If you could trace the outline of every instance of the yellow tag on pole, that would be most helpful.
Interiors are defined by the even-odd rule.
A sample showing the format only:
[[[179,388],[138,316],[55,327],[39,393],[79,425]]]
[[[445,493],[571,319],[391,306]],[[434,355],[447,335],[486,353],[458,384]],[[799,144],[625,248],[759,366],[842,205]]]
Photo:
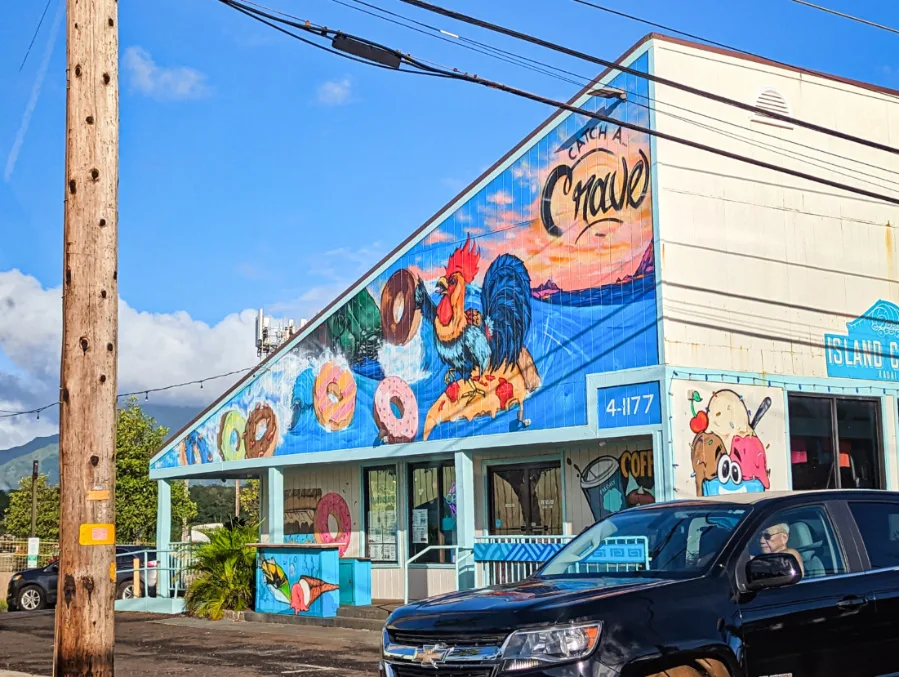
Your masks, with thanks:
[[[88,492],[87,499],[89,501],[102,501],[109,500],[110,496],[109,490],[92,490]]]
[[[114,559],[114,561],[110,563],[110,580],[113,582],[117,581],[116,580],[116,563]]]
[[[79,534],[79,544],[85,546],[115,545],[115,524],[81,524]]]

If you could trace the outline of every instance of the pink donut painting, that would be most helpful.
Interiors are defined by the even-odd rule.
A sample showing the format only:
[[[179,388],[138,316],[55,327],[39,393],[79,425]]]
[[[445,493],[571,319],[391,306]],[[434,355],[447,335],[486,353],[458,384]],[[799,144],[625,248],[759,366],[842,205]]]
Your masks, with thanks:
[[[402,379],[396,376],[390,376],[381,381],[374,394],[374,416],[382,440],[390,443],[409,442],[413,441],[417,433],[419,421],[419,415],[417,401],[414,393],[408,384]]]
[[[343,368],[333,362],[327,362],[322,367],[315,380],[313,391],[313,407],[319,423],[329,431],[339,431],[348,427],[352,422],[355,412],[357,388],[355,380],[351,371]]]
[[[323,496],[316,507],[314,522],[314,533],[316,542],[325,545],[335,544],[339,545],[339,556],[343,556],[350,544],[350,539],[352,531],[352,521],[347,503],[340,494],[331,492]],[[333,516],[338,526],[338,531],[336,535],[331,532],[330,523],[330,516]]]

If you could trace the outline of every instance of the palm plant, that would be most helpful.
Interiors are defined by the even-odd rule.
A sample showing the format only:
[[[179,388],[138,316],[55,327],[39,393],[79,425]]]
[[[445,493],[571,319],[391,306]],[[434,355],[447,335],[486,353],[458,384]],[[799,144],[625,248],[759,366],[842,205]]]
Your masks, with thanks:
[[[231,524],[205,532],[210,540],[197,548],[192,563],[187,569],[192,579],[185,594],[185,602],[188,614],[212,620],[221,620],[226,610],[242,611],[253,608],[255,588],[256,550],[247,546],[258,540],[258,526],[238,523]]]

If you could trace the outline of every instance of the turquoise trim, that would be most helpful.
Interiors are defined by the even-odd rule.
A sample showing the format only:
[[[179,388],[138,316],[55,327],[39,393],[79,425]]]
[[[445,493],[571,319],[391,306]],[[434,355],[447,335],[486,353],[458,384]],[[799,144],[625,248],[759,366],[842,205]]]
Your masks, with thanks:
[[[668,394],[668,402],[673,397],[672,380],[752,385],[782,388],[784,392],[785,420],[785,450],[790,448],[789,410],[788,397],[790,393],[818,394],[838,396],[874,398],[880,400],[882,423],[882,455],[887,485],[891,489],[894,458],[897,454],[897,440],[895,435],[890,435],[887,425],[887,417],[898,423],[897,411],[889,405],[890,400],[899,394],[899,384],[890,387],[885,382],[843,378],[773,375],[750,372],[673,367],[665,367],[665,390]],[[669,412],[665,429],[668,435],[668,448],[671,455],[667,464],[673,468],[673,428],[672,417]],[[788,485],[792,489],[791,464],[787,457]],[[674,497],[678,498],[672,475],[669,485],[674,491]],[[667,420],[663,411],[663,424]]]
[[[475,515],[476,507],[473,451],[458,451],[454,457],[456,493],[456,535],[457,545],[464,548],[473,547],[476,530],[476,522]]]
[[[284,542],[284,484],[283,471],[279,468],[269,468],[265,477],[267,510],[267,527],[270,543],[277,544]]]
[[[219,462],[172,468],[150,469],[150,479],[161,479],[203,477],[231,477],[255,473],[269,467],[289,467],[306,465],[363,461],[376,464],[379,460],[384,464],[401,462],[414,457],[429,456],[452,453],[462,450],[478,451],[487,448],[518,447],[588,441],[598,438],[595,432],[587,425],[532,431],[518,431],[503,434],[404,444],[386,445],[375,447],[279,456],[229,462]]]
[[[792,461],[789,455],[791,448],[791,441],[789,415],[789,392],[785,388],[783,391],[783,403],[785,415],[784,418],[784,423],[786,439],[785,441],[786,445],[785,447],[788,451],[787,466],[788,470],[787,475],[787,486],[789,490],[793,491],[792,468]]]
[[[168,481],[158,481],[157,486],[157,512],[156,535],[156,549],[164,551],[169,550],[171,542],[171,487]],[[168,597],[171,584],[171,574],[168,566],[161,566],[157,573],[157,597]]]

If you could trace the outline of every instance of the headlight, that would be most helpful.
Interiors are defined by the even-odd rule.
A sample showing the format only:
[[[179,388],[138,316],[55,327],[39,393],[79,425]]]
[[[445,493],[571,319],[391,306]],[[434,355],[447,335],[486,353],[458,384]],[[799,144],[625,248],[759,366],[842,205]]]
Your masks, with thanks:
[[[535,630],[517,631],[508,638],[503,649],[504,671],[517,671],[534,669],[543,666],[585,659],[595,650],[600,637],[601,623],[590,624],[568,625]]]
[[[16,574],[11,577],[11,582],[14,582],[19,580],[23,577],[22,576],[21,574]]]

